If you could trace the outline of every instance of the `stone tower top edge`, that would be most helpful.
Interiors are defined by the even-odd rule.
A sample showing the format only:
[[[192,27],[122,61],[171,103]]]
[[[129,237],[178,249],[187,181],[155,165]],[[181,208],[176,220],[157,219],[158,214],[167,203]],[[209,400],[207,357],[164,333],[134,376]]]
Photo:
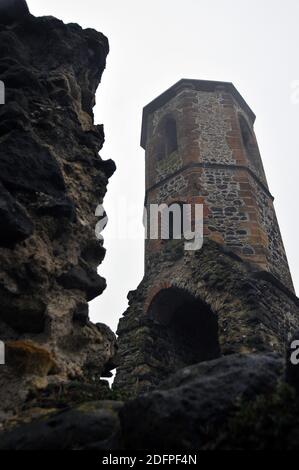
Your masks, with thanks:
[[[242,96],[231,82],[191,79],[187,79],[183,78],[177,82],[143,108],[141,139],[141,147],[145,149],[146,148],[147,134],[147,121],[149,115],[166,104],[183,89],[190,88],[199,91],[214,92],[222,89],[226,92],[232,95],[240,106],[246,113],[252,124],[254,124],[256,117],[254,113]]]

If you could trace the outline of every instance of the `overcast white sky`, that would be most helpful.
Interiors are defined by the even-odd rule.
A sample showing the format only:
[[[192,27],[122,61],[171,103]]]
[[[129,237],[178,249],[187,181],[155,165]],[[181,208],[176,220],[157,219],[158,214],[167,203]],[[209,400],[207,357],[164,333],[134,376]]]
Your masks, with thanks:
[[[96,123],[105,123],[106,142],[101,154],[102,158],[112,158],[119,167],[109,186],[104,206],[109,216],[109,224],[105,230],[107,257],[98,272],[107,279],[108,286],[103,295],[91,303],[91,320],[106,323],[115,331],[119,317],[127,307],[127,292],[136,288],[143,275],[142,217],[144,194],[144,152],[139,148],[142,107],[181,78],[207,79],[233,82],[258,117],[255,128],[271,192],[276,198],[275,205],[296,289],[299,293],[299,259],[297,244],[299,224],[297,214],[299,151],[299,50],[299,0],[149,0],[28,0],[31,12],[36,15],[53,15],[67,22],[76,22],[85,27],[92,27],[108,36],[111,49],[97,100],[95,111]],[[118,219],[117,212],[125,219],[125,206],[132,207],[128,216],[132,219],[137,209],[139,240],[115,240],[113,234],[117,232]]]

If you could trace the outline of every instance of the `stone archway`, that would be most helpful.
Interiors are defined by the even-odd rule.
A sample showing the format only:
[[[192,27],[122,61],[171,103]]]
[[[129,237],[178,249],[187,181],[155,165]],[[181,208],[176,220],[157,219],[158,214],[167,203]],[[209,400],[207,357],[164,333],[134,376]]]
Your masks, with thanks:
[[[164,369],[169,365],[173,372],[183,367],[207,360],[213,359],[220,356],[220,350],[218,338],[218,324],[217,317],[206,303],[184,290],[176,287],[170,287],[159,291],[152,300],[148,310],[148,315],[155,325],[155,343],[156,355],[158,354],[161,362],[165,359]]]

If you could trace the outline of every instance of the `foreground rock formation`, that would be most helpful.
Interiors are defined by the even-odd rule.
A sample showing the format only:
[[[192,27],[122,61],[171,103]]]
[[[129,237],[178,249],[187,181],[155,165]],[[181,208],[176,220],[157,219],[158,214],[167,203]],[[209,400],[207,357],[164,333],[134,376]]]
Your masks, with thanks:
[[[167,452],[176,451],[224,450],[228,449],[247,450],[298,450],[299,424],[299,398],[294,388],[295,382],[287,383],[285,377],[285,362],[276,352],[266,354],[237,355],[221,358],[182,369],[159,386],[157,390],[128,401],[125,396],[111,396],[109,400],[85,403],[65,410],[49,412],[43,419],[36,419],[0,435],[0,450],[116,450],[125,449],[133,452],[138,450]]]
[[[97,267],[105,257],[105,250],[95,236],[95,209],[103,200],[108,182],[115,169],[113,161],[103,161],[98,154],[104,142],[103,126],[94,124],[93,111],[96,90],[101,79],[109,47],[107,39],[101,34],[91,29],[84,30],[76,24],[67,25],[52,17],[36,18],[28,14],[16,22],[0,25],[0,79],[5,83],[6,103],[0,107],[0,338],[6,344],[6,365],[0,367],[0,419],[5,421],[32,407],[43,407],[46,401],[57,400],[57,394],[62,401],[65,392],[69,403],[81,384],[80,393],[97,398],[100,396],[100,378],[108,376],[115,350],[115,337],[107,326],[91,324],[88,315],[88,302],[102,293],[106,285],[105,280],[97,274]]]
[[[2,24],[9,24],[13,21],[19,20],[26,16],[30,14],[28,6],[25,0],[1,0],[0,5],[0,16],[1,20],[0,20]]]
[[[220,430],[229,417],[237,411],[239,402],[254,400],[257,395],[264,395],[270,393],[274,389],[283,371],[283,362],[276,354],[261,355],[234,355],[192,366],[181,370],[160,385],[157,390],[151,394],[143,395],[126,405],[122,414],[126,444],[131,449],[142,447],[146,441],[147,449],[179,449],[182,445],[185,449],[210,448],[214,445]],[[142,426],[138,426],[137,422],[142,422]]]

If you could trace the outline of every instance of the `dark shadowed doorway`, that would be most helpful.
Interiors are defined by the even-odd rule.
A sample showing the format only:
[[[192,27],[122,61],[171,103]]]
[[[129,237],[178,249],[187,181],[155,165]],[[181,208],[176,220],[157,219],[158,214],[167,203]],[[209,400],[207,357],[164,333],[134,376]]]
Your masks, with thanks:
[[[212,311],[208,305],[182,289],[176,288],[170,288],[168,289],[162,289],[154,298],[148,310],[148,314],[158,327],[157,330],[156,343],[157,351],[161,360],[165,359],[169,365],[176,370],[182,367],[219,357],[220,351],[218,336],[218,324],[217,317]]]

